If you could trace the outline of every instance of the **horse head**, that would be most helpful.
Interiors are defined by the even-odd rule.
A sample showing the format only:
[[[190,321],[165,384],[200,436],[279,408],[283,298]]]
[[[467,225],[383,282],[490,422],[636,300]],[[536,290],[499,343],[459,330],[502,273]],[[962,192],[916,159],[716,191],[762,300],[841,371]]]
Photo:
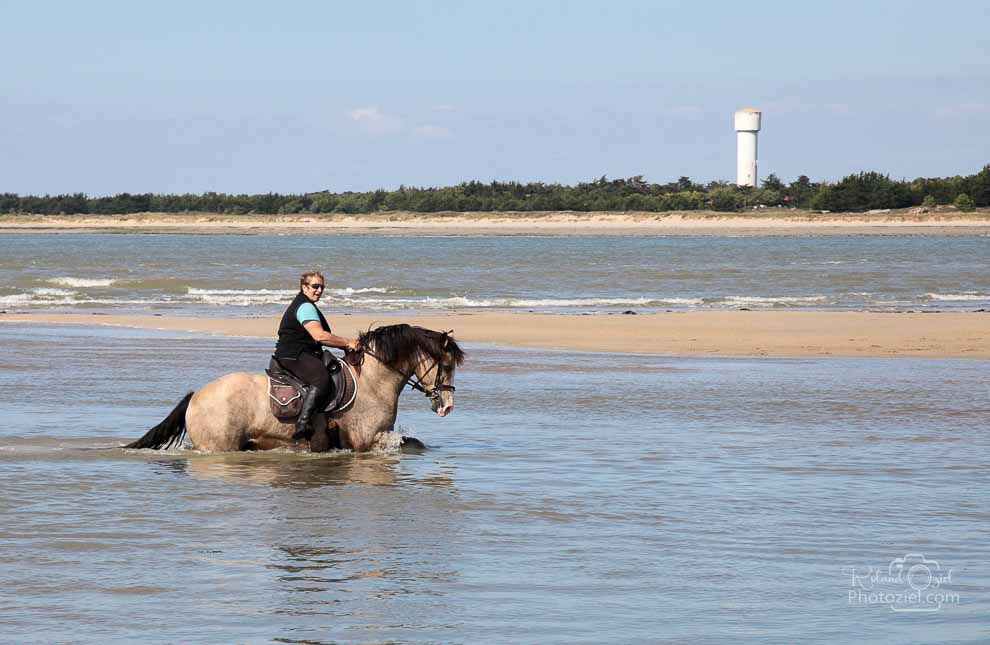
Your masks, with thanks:
[[[424,393],[431,401],[432,410],[443,418],[454,409],[454,374],[457,367],[463,363],[465,355],[450,331],[441,332],[403,324],[380,327],[360,335],[360,345],[390,368],[405,375],[410,386]]]
[[[455,349],[460,353],[459,357],[450,349],[452,331],[443,332],[443,339],[440,347],[440,351],[435,357],[431,356],[432,366],[422,374],[417,374],[420,383],[426,384],[433,383],[432,388],[428,388],[425,393],[431,400],[432,411],[443,417],[453,411],[454,405],[454,390],[453,379],[456,368],[463,360],[463,354],[454,342]]]

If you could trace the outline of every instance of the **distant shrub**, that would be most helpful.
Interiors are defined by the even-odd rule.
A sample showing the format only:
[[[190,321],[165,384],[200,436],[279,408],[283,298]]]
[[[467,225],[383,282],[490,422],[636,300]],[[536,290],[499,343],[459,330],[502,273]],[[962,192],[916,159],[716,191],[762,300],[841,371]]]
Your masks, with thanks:
[[[712,210],[729,212],[739,210],[742,206],[744,202],[744,198],[735,187],[719,187],[709,192]]]
[[[953,203],[960,211],[971,211],[975,208],[975,204],[972,198],[971,198],[965,193],[961,193],[956,198]]]

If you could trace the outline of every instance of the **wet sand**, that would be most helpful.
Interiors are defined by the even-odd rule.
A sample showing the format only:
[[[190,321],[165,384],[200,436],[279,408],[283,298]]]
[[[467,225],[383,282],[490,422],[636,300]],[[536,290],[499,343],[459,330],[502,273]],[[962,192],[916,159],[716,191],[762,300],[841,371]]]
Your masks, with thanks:
[[[370,326],[405,322],[435,329],[453,330],[461,341],[523,347],[569,350],[674,355],[913,357],[990,359],[990,313],[759,312],[755,311],[723,311],[643,314],[567,314],[454,312],[440,315],[369,316],[327,313],[336,333],[351,335]],[[212,318],[86,314],[12,313],[0,315],[0,322],[93,324],[180,331],[206,332],[234,336],[275,338],[278,318]]]
[[[990,233],[990,209],[966,213],[959,212],[915,213],[911,209],[869,213],[830,213],[777,209],[747,213],[732,213],[701,211],[662,213],[632,212],[539,212],[485,213],[463,212],[422,214],[402,212],[353,215],[280,215],[235,216],[197,213],[181,214],[148,213],[114,216],[68,215],[41,216],[21,215],[0,216],[0,232],[39,233],[99,232],[231,234],[274,233],[469,235],[853,235],[977,235]]]

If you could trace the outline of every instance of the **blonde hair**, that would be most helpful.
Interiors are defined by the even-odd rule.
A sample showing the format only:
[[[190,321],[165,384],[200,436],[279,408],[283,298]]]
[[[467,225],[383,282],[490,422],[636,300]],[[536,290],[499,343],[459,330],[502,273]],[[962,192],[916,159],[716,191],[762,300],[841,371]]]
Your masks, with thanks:
[[[325,283],[325,279],[323,275],[320,271],[309,271],[302,274],[300,278],[300,289],[307,284],[309,279],[315,276],[320,277]]]

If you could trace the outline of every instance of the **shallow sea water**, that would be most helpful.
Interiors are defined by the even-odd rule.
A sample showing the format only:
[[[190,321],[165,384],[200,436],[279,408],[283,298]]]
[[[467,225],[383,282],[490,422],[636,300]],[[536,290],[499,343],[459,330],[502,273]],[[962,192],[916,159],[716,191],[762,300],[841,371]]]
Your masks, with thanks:
[[[196,315],[279,315],[296,292],[297,267],[323,267],[330,283],[322,305],[333,312],[394,312],[461,310],[533,310],[558,312],[768,309],[855,310],[971,310],[990,307],[990,236],[629,237],[468,237],[349,235],[230,235],[65,233],[56,235],[0,234],[0,311],[56,311]]]
[[[990,465],[988,360],[698,358],[588,354],[469,346],[469,361],[458,374],[454,415],[440,420],[414,392],[402,396],[399,428],[430,446],[422,454],[202,454],[191,451],[124,451],[113,447],[139,436],[166,415],[185,392],[229,371],[261,371],[271,346],[269,341],[110,328],[0,324],[0,607],[0,641],[13,642],[383,643],[906,642],[978,643],[990,640],[990,503],[987,488]],[[952,576],[940,588],[960,598],[931,612],[893,611],[888,604],[849,604],[855,576],[917,553]]]

